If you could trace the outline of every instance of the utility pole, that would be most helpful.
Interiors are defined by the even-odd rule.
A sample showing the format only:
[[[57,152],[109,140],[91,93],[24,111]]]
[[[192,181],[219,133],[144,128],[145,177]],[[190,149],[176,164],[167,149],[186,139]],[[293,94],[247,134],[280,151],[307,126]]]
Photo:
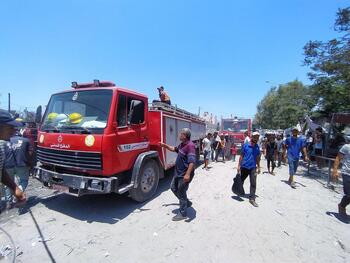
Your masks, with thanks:
[[[8,93],[8,112],[12,111],[11,110],[11,95],[12,94]]]

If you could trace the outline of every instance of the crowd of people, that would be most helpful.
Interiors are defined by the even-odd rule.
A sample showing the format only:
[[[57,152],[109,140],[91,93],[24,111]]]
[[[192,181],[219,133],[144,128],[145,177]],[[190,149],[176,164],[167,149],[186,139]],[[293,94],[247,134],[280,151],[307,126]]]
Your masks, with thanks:
[[[279,167],[283,164],[288,165],[289,169],[289,177],[287,181],[291,188],[296,189],[295,177],[301,157],[302,157],[306,163],[310,161],[309,157],[312,152],[309,147],[307,138],[300,136],[298,127],[293,127],[290,135],[283,138],[283,134],[269,134],[263,139],[260,138],[259,132],[253,132],[251,138],[246,133],[237,164],[237,174],[232,187],[233,192],[239,195],[245,195],[243,186],[246,179],[249,177],[250,185],[249,202],[255,207],[259,207],[256,201],[257,175],[261,173],[261,168],[260,163],[262,154],[266,158],[268,173],[275,176],[275,166]],[[195,151],[195,145],[190,141],[191,133],[189,129],[183,129],[179,136],[181,143],[178,147],[171,146],[161,143],[161,146],[178,153],[175,168],[175,174],[171,188],[175,195],[180,200],[180,208],[179,213],[172,219],[175,221],[186,219],[187,212],[187,208],[192,205],[187,196],[187,191],[194,175]],[[344,163],[341,170],[343,179],[344,195],[338,206],[339,215],[346,216],[346,207],[350,202],[350,140],[340,150],[334,165],[333,179],[335,180],[339,177],[338,173],[339,163]],[[225,162],[225,145],[228,139],[216,132],[212,133],[208,133],[202,142],[202,148],[204,159],[204,164],[202,169],[209,170],[209,162]],[[234,142],[231,146],[231,156],[234,163],[236,160],[237,148]],[[238,181],[242,190],[236,188],[240,186],[235,185]],[[316,145],[320,141],[316,141]],[[315,146],[315,150],[319,147]]]
[[[175,174],[171,185],[171,189],[180,202],[180,208],[178,213],[172,220],[177,221],[186,219],[187,213],[187,208],[192,205],[187,196],[187,192],[190,183],[193,179],[196,159],[195,154],[195,146],[191,141],[191,131],[186,128],[181,131],[179,137],[181,144],[176,147],[161,143],[160,146],[174,152],[178,153],[175,166]],[[291,187],[295,188],[294,176],[297,169],[301,151],[304,151],[304,157],[307,162],[308,160],[307,154],[304,142],[298,135],[298,129],[294,128],[291,137],[287,139],[282,143],[279,135],[276,142],[274,136],[270,136],[264,145],[264,154],[268,164],[269,173],[274,174],[275,160],[279,159],[279,165],[281,165],[282,159],[288,157],[289,171],[290,176],[288,181]],[[247,133],[241,149],[240,157],[237,166],[237,174],[242,186],[245,180],[249,177],[250,183],[250,188],[249,201],[253,206],[258,207],[256,200],[257,176],[261,171],[260,165],[261,151],[259,144],[260,134],[254,131],[250,139]],[[217,131],[212,134],[209,132],[202,142],[202,149],[204,157],[204,162],[203,169],[209,170],[209,161],[216,162],[220,161],[225,162],[225,150],[226,138],[222,134],[221,137]],[[231,146],[232,160],[236,161],[237,148],[234,142]]]

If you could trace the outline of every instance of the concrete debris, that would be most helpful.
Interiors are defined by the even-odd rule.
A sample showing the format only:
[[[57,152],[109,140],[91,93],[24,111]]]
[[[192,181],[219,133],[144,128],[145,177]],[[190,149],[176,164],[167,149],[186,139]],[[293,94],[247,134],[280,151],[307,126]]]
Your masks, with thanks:
[[[283,234],[284,232],[287,236],[291,236],[287,231],[283,231]]]
[[[38,237],[38,242],[43,242],[41,243],[51,241],[55,238],[52,237],[48,238],[44,238],[44,239],[40,237],[39,239]]]
[[[67,247],[68,247],[69,250],[68,251],[66,254],[67,256],[71,254],[73,251],[75,249],[70,246],[66,244],[63,245]]]
[[[282,216],[284,216],[284,213],[278,210],[275,210],[275,212]]]
[[[8,256],[9,255],[10,255],[13,250],[11,246],[9,245],[4,246],[0,247],[0,259],[1,259]]]
[[[338,244],[344,251],[345,249],[345,245],[340,241],[342,240],[336,240],[336,244]]]

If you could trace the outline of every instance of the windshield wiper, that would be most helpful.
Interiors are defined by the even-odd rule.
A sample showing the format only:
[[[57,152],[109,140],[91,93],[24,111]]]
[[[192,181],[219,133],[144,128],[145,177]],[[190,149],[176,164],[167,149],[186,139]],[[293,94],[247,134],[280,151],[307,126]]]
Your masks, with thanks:
[[[50,127],[46,127],[42,129],[46,132],[52,132],[57,133],[60,131],[56,128],[58,127],[51,126],[53,127],[48,126]]]
[[[91,134],[91,131],[88,129],[84,127],[80,127],[66,126],[61,126],[63,127],[59,127],[64,130],[79,131],[82,133],[80,134]]]

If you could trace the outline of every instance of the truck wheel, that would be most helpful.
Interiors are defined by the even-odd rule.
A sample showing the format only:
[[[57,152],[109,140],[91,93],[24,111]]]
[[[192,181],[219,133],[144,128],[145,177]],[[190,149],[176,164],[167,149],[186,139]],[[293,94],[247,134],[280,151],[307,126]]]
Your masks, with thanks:
[[[140,173],[136,176],[138,176],[137,180],[138,184],[137,188],[132,188],[129,192],[132,199],[138,202],[143,202],[151,198],[154,194],[155,193],[158,186],[159,178],[159,168],[158,164],[155,160],[151,159],[148,159],[142,166],[140,170]]]

